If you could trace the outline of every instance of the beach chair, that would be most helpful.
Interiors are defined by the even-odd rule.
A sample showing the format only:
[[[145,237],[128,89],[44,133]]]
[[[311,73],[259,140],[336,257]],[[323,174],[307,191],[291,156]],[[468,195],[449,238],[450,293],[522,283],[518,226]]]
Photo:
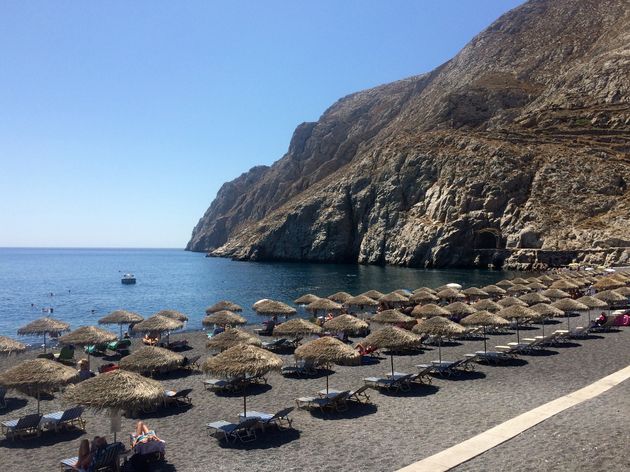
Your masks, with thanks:
[[[244,443],[254,441],[256,438],[256,434],[255,429],[258,423],[258,419],[254,418],[251,418],[237,424],[221,420],[206,425],[209,435],[214,437],[220,440],[225,438],[225,442],[228,443],[230,439],[239,440]]]
[[[35,435],[39,436],[41,432],[39,425],[43,415],[37,414],[31,414],[22,417],[16,420],[12,420],[3,422],[1,424],[2,431],[8,439],[14,439],[17,437],[23,438],[29,436]]]
[[[479,363],[500,364],[500,363],[510,361],[512,357],[501,351],[477,351],[475,353],[476,357],[475,361]]]
[[[310,397],[301,397],[296,399],[296,404],[299,410],[300,409],[310,410],[319,408],[323,413],[327,410],[333,410],[337,412],[341,412],[347,410],[347,401],[349,397],[350,391],[343,391],[341,392],[329,392],[326,396]]]
[[[174,391],[168,390],[164,392],[164,401],[165,405],[183,406],[192,405],[192,400],[190,397],[190,393],[194,390],[191,388],[183,389],[178,391]]]
[[[288,416],[294,409],[294,407],[289,407],[276,412],[278,413],[272,414],[255,411],[248,411],[246,418],[242,413],[238,415],[241,422],[247,419],[256,419],[263,431],[269,426],[275,425],[281,430],[286,423],[286,429],[292,428],[292,419]]]
[[[289,341],[285,338],[280,338],[273,341],[267,342],[263,342],[262,345],[263,348],[272,351],[272,352],[279,351],[286,349],[290,346]]]
[[[368,404],[371,403],[369,395],[366,393],[370,386],[364,385],[357,389],[349,391],[348,400],[356,401],[356,402]],[[327,394],[335,393],[341,393],[342,391],[337,390],[333,389],[329,389]],[[326,390],[322,390],[318,392],[320,396],[327,396]]]
[[[6,398],[7,389],[3,387],[0,387],[0,409],[3,409],[7,407]]]
[[[76,364],[74,357],[75,349],[69,346],[63,346],[59,353],[53,354],[53,360],[57,361],[66,365],[70,365],[72,366]]]
[[[53,429],[56,431],[72,426],[80,428],[81,430],[85,430],[85,421],[82,417],[82,415],[84,408],[80,406],[77,406],[64,411],[59,411],[44,415],[41,420],[41,425],[48,429]]]
[[[197,355],[189,358],[185,357],[183,362],[182,363],[181,368],[186,370],[195,371],[199,370],[200,369],[199,362],[201,355]]]
[[[108,343],[107,348],[108,350],[113,351],[123,356],[129,354],[129,349],[131,345],[131,339],[121,339],[123,340],[118,340]]]
[[[90,355],[101,354],[105,354],[107,350],[108,344],[109,343],[104,343],[100,344],[88,345],[84,347],[84,351],[85,353]]]
[[[209,390],[216,391],[233,391],[241,389],[241,388],[248,383],[242,378],[235,378],[231,379],[207,379],[203,381],[204,389]]]
[[[188,341],[184,339],[183,340],[179,340],[171,342],[167,344],[165,343],[163,346],[164,348],[175,351],[180,350],[182,350],[188,347]]]
[[[281,374],[284,376],[305,376],[317,374],[317,370],[312,361],[301,360],[296,362],[295,366],[283,366],[281,369]]]
[[[406,391],[410,390],[410,382],[412,378],[412,374],[403,374],[395,372],[393,377],[390,373],[385,377],[372,377],[364,378],[364,384],[370,388],[400,391]]]
[[[104,447],[96,451],[93,456],[92,460],[87,470],[96,472],[107,471],[114,471],[116,472],[120,470],[119,464],[120,456],[124,451],[124,445],[119,442],[115,442]],[[80,470],[74,466],[79,458],[77,457],[72,457],[61,461],[61,467],[62,471],[76,471]]]

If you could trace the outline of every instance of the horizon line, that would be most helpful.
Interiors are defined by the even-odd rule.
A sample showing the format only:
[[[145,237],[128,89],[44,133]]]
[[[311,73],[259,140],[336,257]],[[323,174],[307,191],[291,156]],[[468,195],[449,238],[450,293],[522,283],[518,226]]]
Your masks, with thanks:
[[[161,250],[165,249],[172,250],[186,250],[182,247],[152,247],[130,246],[0,246],[0,250],[3,249],[101,249],[105,250],[118,249],[150,249]]]

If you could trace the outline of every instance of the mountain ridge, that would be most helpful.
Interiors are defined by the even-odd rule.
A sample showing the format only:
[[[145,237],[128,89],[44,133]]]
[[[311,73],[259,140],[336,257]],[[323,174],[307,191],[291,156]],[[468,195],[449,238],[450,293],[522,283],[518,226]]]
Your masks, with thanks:
[[[489,262],[529,268],[542,261],[523,260],[520,249],[571,251],[595,248],[605,249],[630,246],[630,199],[626,183],[630,177],[630,108],[628,99],[630,68],[630,13],[627,1],[615,0],[549,1],[533,0],[505,14],[477,36],[454,57],[431,72],[351,94],[332,104],[317,122],[298,125],[286,154],[270,167],[256,167],[223,186],[195,229],[186,249],[241,259],[335,261],[422,266],[465,266]],[[629,259],[628,251],[612,251],[575,256],[599,262],[623,262]],[[510,249],[513,254],[479,254],[480,249],[491,249],[486,230],[495,231],[497,249]]]

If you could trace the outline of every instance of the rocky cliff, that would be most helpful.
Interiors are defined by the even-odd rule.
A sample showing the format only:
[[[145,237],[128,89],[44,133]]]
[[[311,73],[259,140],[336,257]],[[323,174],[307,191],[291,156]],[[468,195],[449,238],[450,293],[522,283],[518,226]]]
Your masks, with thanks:
[[[346,261],[440,267],[504,262],[513,267],[531,267],[548,262],[519,259],[519,249],[574,250],[595,262],[626,262],[630,254],[630,199],[630,3],[626,0],[533,0],[503,16],[476,37],[456,56],[435,71],[347,96],[330,107],[316,123],[305,123],[297,127],[286,155],[269,167],[256,167],[221,188],[215,200],[195,228],[187,249],[242,259],[261,260]],[[579,251],[594,248],[616,248],[596,256]],[[500,261],[494,248],[507,248]]]

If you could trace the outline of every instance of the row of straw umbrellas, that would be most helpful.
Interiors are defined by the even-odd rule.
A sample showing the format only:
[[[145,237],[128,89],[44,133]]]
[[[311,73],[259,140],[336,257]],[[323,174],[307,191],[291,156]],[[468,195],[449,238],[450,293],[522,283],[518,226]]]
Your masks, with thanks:
[[[462,333],[466,326],[482,326],[484,330],[488,326],[501,326],[507,324],[509,319],[517,319],[517,337],[519,320],[539,319],[543,312],[542,305],[547,305],[546,316],[553,316],[558,311],[592,309],[583,297],[578,301],[563,296],[548,305],[535,296],[523,301],[522,294],[519,298],[509,297],[496,301],[481,298],[471,306],[474,311],[461,319],[461,325],[447,319],[454,311],[453,303],[443,307],[430,303],[421,306],[414,315],[421,315],[419,321],[394,309],[382,311],[373,316],[371,321],[387,324],[413,324],[411,331],[394,326],[388,326],[372,333],[364,341],[365,345],[390,350],[392,374],[394,373],[393,351],[419,345],[422,334],[429,334],[440,339]],[[137,365],[161,367],[180,364],[180,355],[158,347],[146,347],[140,349],[121,361],[121,370],[93,378],[67,389],[64,398],[68,401],[97,409],[134,410],[161,402],[164,391],[160,383],[132,372]],[[260,341],[253,335],[234,329],[229,329],[209,341],[209,348],[223,351],[203,362],[203,371],[227,377],[263,374],[281,368],[282,358],[259,347]],[[77,373],[74,369],[46,359],[27,360],[0,374],[0,384],[37,397],[39,410],[39,395],[41,391],[58,388],[76,381]],[[323,337],[304,344],[296,349],[295,358],[327,364],[356,362],[359,355],[355,350],[335,338]],[[112,334],[94,327],[82,327],[69,334],[64,343],[80,345],[107,342],[115,339]],[[294,319],[277,325],[273,335],[294,335],[315,334],[321,331],[322,327],[302,319]],[[354,331],[367,327],[365,321],[350,315],[341,315],[325,323],[324,328],[334,331]],[[238,307],[225,305],[207,315],[218,324],[243,324],[233,317]],[[284,304],[270,300],[258,302],[259,314],[291,314]],[[630,284],[630,277],[620,274],[597,287],[607,291],[620,289]],[[29,328],[32,334],[49,334],[51,326],[58,332],[67,330],[69,326],[40,324]],[[156,317],[184,322],[159,313],[145,326],[147,331],[162,329]],[[550,284],[552,290],[562,290],[558,285],[562,280],[557,279]],[[8,338],[0,338],[0,345],[16,343]],[[508,298],[516,299],[505,306],[500,303]],[[111,321],[124,319],[121,315],[111,316]],[[171,324],[171,329],[178,329],[181,325]],[[590,279],[591,285],[597,285],[599,281]],[[596,295],[593,300],[604,301]],[[576,289],[581,289],[580,284],[574,284]],[[246,394],[243,406],[246,412]],[[565,284],[565,289],[574,289]]]

